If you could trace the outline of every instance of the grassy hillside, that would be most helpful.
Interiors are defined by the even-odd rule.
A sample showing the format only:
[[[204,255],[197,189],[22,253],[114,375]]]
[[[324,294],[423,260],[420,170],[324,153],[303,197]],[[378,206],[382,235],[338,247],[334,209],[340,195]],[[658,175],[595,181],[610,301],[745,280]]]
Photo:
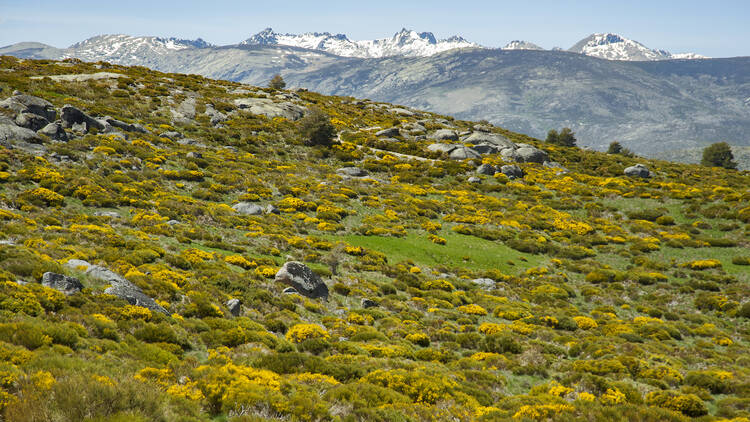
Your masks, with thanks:
[[[491,131],[544,149],[569,172],[536,164],[520,164],[526,177],[512,181],[500,173],[469,183],[480,160],[455,161],[427,149],[427,136],[444,127],[470,132],[476,124],[380,103],[301,92],[273,91],[230,82],[102,64],[47,62],[0,57],[0,100],[16,90],[46,99],[59,108],[68,103],[93,116],[107,116],[144,126],[144,131],[73,133],[68,142],[23,143],[10,139],[0,153],[0,406],[7,421],[464,420],[717,420],[750,418],[750,191],[749,173],[624,157],[549,145],[496,127]],[[306,147],[297,121],[254,114],[235,105],[235,99],[264,98],[293,107],[319,107],[330,116],[339,138],[331,147]],[[280,267],[288,260],[302,261],[323,277],[331,292],[327,300],[282,292],[287,286],[273,280]],[[107,268],[136,285],[168,312],[154,312],[103,292],[110,285],[73,258]],[[39,284],[46,271],[76,277],[84,290],[68,296]],[[279,211],[245,216],[230,207],[242,200]],[[624,177],[623,169],[640,161],[655,174],[650,180]],[[412,129],[391,141],[375,136],[376,130],[393,126]],[[341,177],[336,170],[356,166],[369,172],[365,177]],[[226,302],[240,299],[240,316],[232,316]],[[102,71],[126,75],[96,79],[84,76]],[[503,164],[499,155],[487,155],[484,163]],[[227,120],[210,122],[213,111],[223,113]],[[44,76],[82,74],[75,79]]]

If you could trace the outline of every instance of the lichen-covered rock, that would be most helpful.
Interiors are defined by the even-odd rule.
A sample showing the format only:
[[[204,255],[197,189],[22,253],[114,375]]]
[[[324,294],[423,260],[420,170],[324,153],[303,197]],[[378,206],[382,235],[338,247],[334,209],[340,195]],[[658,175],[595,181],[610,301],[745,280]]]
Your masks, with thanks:
[[[100,130],[104,130],[105,126],[97,120],[91,117],[79,109],[71,105],[65,105],[62,107],[61,114],[61,120],[65,128],[80,128],[87,132],[92,129]]]
[[[104,291],[105,294],[113,295],[125,300],[132,305],[146,308],[152,311],[169,315],[168,311],[154,301],[154,299],[145,294],[140,288],[123,277],[104,267],[96,265],[92,265],[86,271],[87,276],[110,283],[111,286]]]
[[[439,129],[428,136],[428,139],[440,141],[458,141],[458,135],[455,130],[445,129]]]
[[[511,179],[523,178],[524,174],[523,170],[517,165],[513,164],[514,165],[503,165],[500,169],[501,172]]]
[[[337,174],[350,177],[363,177],[368,175],[368,172],[366,170],[356,167],[344,167],[336,170]]]
[[[647,178],[651,177],[650,171],[645,165],[641,164],[637,164],[633,166],[624,169],[624,174],[627,176],[634,177]]]
[[[479,174],[487,175],[491,176],[495,174],[496,172],[496,167],[490,164],[482,164],[477,168],[476,172]]]
[[[306,109],[293,103],[287,102],[275,102],[269,99],[259,98],[242,98],[234,100],[235,105],[242,110],[246,110],[253,114],[264,115],[269,118],[279,117],[283,117],[289,120],[298,120],[304,116]]]
[[[481,158],[480,154],[470,148],[463,146],[459,146],[454,149],[449,154],[450,158],[456,160],[460,160],[476,158]]]
[[[295,288],[302,295],[312,298],[322,298],[327,299],[329,293],[327,285],[322,280],[322,279],[307,266],[299,262],[291,261],[284,264],[275,277],[275,282],[283,283]]]
[[[38,134],[42,134],[54,140],[66,142],[68,141],[68,137],[66,133],[61,124],[57,123],[50,123],[37,131]]]
[[[45,272],[42,277],[41,285],[60,291],[66,295],[71,295],[82,290],[84,286],[82,284],[77,278],[51,272]]]
[[[238,299],[235,298],[228,300],[225,304],[230,312],[233,316],[237,317],[240,315],[241,309],[241,301]]]
[[[400,132],[399,128],[395,127],[391,127],[391,128],[384,129],[379,131],[375,133],[376,136],[381,137],[391,137],[400,136]]]
[[[262,215],[264,212],[263,208],[260,205],[248,202],[241,202],[232,206],[233,209],[240,214],[247,215]]]
[[[491,144],[496,146],[500,149],[507,148],[516,148],[516,145],[511,141],[502,135],[490,133],[476,132],[462,140],[463,142],[468,143],[475,145],[482,144]]]
[[[41,98],[29,95],[20,95],[14,95],[0,102],[0,108],[3,108],[11,110],[19,114],[25,112],[31,113],[41,117],[50,122],[56,120],[56,111],[51,103]]]

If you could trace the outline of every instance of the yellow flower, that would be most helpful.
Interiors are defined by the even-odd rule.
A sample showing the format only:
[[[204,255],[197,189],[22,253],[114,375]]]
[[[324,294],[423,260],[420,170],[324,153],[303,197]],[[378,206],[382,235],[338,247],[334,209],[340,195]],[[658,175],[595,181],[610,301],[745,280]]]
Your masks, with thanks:
[[[329,333],[323,328],[315,324],[297,324],[289,329],[286,334],[286,339],[295,343],[300,343],[306,340],[319,338],[326,340],[330,337]]]

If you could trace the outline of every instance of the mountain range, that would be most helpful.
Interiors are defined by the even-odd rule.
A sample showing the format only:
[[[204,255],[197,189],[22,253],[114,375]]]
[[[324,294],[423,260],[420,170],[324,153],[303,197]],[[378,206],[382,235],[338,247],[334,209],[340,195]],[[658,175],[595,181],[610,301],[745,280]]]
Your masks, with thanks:
[[[166,72],[195,74],[264,86],[274,74],[281,73],[290,88],[308,88],[322,93],[365,98],[416,107],[468,119],[484,119],[516,131],[543,138],[549,128],[572,127],[581,145],[601,150],[615,139],[638,154],[652,156],[669,152],[671,158],[681,159],[680,151],[701,148],[711,142],[725,141],[737,146],[750,146],[750,58],[707,59],[693,55],[683,56],[649,48],[615,34],[593,34],[567,50],[546,50],[525,41],[513,41],[501,49],[484,48],[456,36],[441,41],[429,33],[402,30],[390,38],[367,41],[350,41],[345,35],[324,33],[296,35],[279,34],[267,29],[238,44],[218,47],[202,40],[114,35],[97,36],[62,50],[39,43],[23,43],[1,48],[0,53],[25,58],[69,58],[129,65],[139,65]]]

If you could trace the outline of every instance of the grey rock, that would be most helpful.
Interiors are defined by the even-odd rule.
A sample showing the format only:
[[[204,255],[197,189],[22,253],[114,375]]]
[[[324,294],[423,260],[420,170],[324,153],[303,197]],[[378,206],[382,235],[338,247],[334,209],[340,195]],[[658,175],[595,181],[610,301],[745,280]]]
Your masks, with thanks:
[[[545,161],[543,164],[544,168],[545,167],[562,170],[563,171],[558,173],[567,173],[568,169],[561,165],[560,163],[552,161]]]
[[[517,165],[513,164],[514,165],[503,165],[500,169],[501,172],[511,179],[523,178],[525,174],[521,168]]]
[[[392,137],[399,136],[401,135],[400,130],[400,129],[396,127],[393,127],[385,129],[379,131],[375,133],[376,136],[381,137]]]
[[[544,151],[540,149],[536,148],[532,146],[524,146],[520,147],[514,151],[514,157],[515,161],[525,163],[536,163],[541,164],[549,160],[548,154]]]
[[[68,136],[61,124],[57,123],[49,123],[41,129],[37,131],[38,134],[42,134],[54,140],[66,142],[69,140]]]
[[[458,135],[455,130],[445,129],[440,129],[428,135],[428,139],[440,141],[458,141]]]
[[[15,121],[15,125],[22,127],[35,131],[39,130],[46,126],[49,122],[48,120],[36,114],[28,112],[21,112],[16,116]]]
[[[282,291],[283,294],[299,294],[299,293],[295,288],[291,287],[288,287],[284,289]]]
[[[179,106],[175,109],[171,110],[174,122],[186,124],[190,122],[195,119],[196,113],[196,102],[195,98],[190,97],[181,102]]]
[[[95,216],[99,216],[113,218],[121,218],[120,214],[114,211],[102,210],[98,211],[96,211],[92,214]]]
[[[92,129],[101,130],[105,128],[103,124],[72,105],[67,104],[62,107],[61,116],[62,123],[65,128],[74,128],[74,125],[78,125],[77,128],[81,128],[83,132],[87,132]]]
[[[205,113],[210,119],[211,125],[215,127],[219,125],[228,119],[227,115],[215,109],[212,104],[206,104],[206,109]]]
[[[166,222],[167,225],[172,226],[179,224],[181,223],[177,220],[171,219]]]
[[[158,136],[165,138],[167,138],[171,140],[176,141],[183,138],[183,136],[180,132],[174,131],[167,131],[162,133]]]
[[[225,304],[229,310],[232,315],[236,317],[240,316],[241,308],[241,301],[238,299],[235,298],[228,300]]]
[[[42,140],[35,132],[29,129],[16,126],[16,124],[0,123],[0,141],[20,141],[32,143],[41,144]]]
[[[91,265],[86,272],[87,276],[107,282],[111,284],[110,288],[105,289],[104,293],[113,295],[125,300],[132,305],[146,308],[152,311],[169,315],[168,311],[158,304],[138,287],[123,277],[104,267],[96,265]]]
[[[264,115],[269,118],[279,117],[283,117],[290,120],[297,120],[304,116],[306,109],[290,102],[275,102],[269,99],[261,98],[242,98],[233,100],[239,109],[248,111],[253,114]]]
[[[406,117],[411,117],[415,115],[413,111],[402,108],[391,108],[389,111],[394,114],[395,114]]]
[[[88,262],[83,260],[77,259],[70,259],[63,265],[67,268],[78,270],[78,269],[82,268],[85,270],[91,267],[92,265]]]
[[[451,159],[458,160],[470,159],[477,158],[481,158],[480,154],[470,148],[462,146],[459,146],[451,151],[449,155]]]
[[[201,159],[203,158],[203,154],[199,152],[195,152],[191,151],[186,154],[186,158],[195,159]]]
[[[435,143],[428,146],[426,150],[433,152],[440,152],[449,154],[452,151],[458,147],[457,145],[441,143]]]
[[[470,143],[475,145],[482,144],[491,144],[496,146],[500,149],[507,148],[516,148],[515,144],[504,136],[497,134],[481,132],[475,132],[463,140],[463,142]]]
[[[66,295],[71,295],[81,291],[84,287],[78,279],[60,274],[51,272],[45,272],[42,277],[41,285],[60,291]]]
[[[232,206],[233,209],[240,214],[247,215],[262,215],[264,211],[260,205],[248,202],[241,202]]]
[[[56,112],[53,105],[49,102],[41,98],[29,95],[16,94],[14,91],[14,95],[0,102],[0,108],[10,109],[16,113],[28,112],[39,116],[48,121],[54,121],[56,118]]]
[[[283,283],[295,288],[302,295],[312,298],[322,298],[327,299],[329,293],[326,285],[319,276],[315,273],[307,266],[299,262],[291,261],[285,263],[275,276],[275,282]]]
[[[105,119],[104,119],[96,118],[98,119],[94,119],[102,126],[102,129],[100,129],[101,132],[106,133],[110,133],[115,131],[114,127]]]
[[[648,178],[652,176],[648,168],[644,165],[640,164],[633,165],[635,166],[628,167],[624,169],[624,174],[627,176],[633,177]]]
[[[365,298],[364,297],[361,301],[361,306],[366,309],[369,308],[377,307],[379,306],[378,303],[372,300]]]
[[[474,279],[470,281],[474,284],[477,285],[483,289],[487,290],[491,290],[495,285],[495,281],[491,279],[487,278],[477,278],[479,279]]]
[[[281,213],[279,209],[274,205],[272,204],[268,204],[265,209],[265,213],[268,214],[277,214],[277,215]]]
[[[472,146],[471,149],[481,155],[494,154],[498,153],[501,149],[499,147],[493,144],[485,143],[480,144]]]
[[[336,170],[336,173],[342,175],[352,177],[364,177],[368,175],[368,173],[366,170],[356,167],[344,167]]]
[[[472,176],[467,179],[468,183],[476,184],[481,182],[481,180],[480,178],[475,176]]]
[[[496,169],[493,165],[489,164],[482,164],[477,168],[476,172],[479,174],[487,175],[491,176],[495,174],[496,173]]]
[[[108,116],[103,119],[110,125],[114,127],[125,131],[130,132],[146,133],[147,131],[144,127],[138,124],[130,124]]]

